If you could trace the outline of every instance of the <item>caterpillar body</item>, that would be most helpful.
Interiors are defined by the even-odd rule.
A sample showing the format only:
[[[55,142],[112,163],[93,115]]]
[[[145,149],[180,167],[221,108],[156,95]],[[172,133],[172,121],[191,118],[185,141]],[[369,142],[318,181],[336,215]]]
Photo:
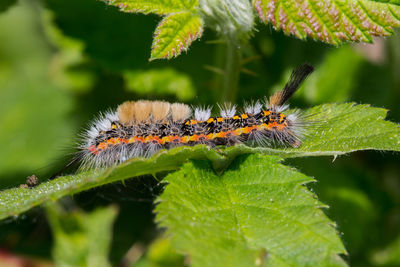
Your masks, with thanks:
[[[302,120],[296,112],[285,116],[284,112],[288,107],[285,103],[314,69],[309,64],[304,64],[292,72],[290,79],[282,90],[274,94],[262,104],[258,101],[245,105],[242,113],[236,114],[236,106],[227,104],[220,108],[220,116],[211,117],[211,108],[191,108],[185,104],[177,103],[172,104],[162,101],[128,101],[118,106],[117,110],[105,113],[99,117],[85,133],[77,155],[75,159],[80,161],[83,168],[90,168],[105,167],[120,163],[135,157],[149,157],[161,149],[167,149],[178,146],[192,146],[198,144],[204,144],[212,147],[221,145],[230,146],[242,143],[260,146],[271,146],[275,145],[297,147],[301,145],[302,135]]]

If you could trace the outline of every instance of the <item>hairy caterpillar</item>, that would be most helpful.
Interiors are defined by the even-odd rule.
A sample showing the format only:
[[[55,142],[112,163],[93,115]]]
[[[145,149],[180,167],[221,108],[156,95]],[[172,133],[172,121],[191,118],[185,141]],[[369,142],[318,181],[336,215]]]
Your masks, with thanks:
[[[120,163],[135,157],[147,157],[152,155],[160,149],[167,149],[181,145],[192,146],[198,144],[204,144],[212,147],[220,145],[230,146],[241,143],[245,143],[258,146],[270,146],[275,145],[297,147],[301,145],[302,133],[302,127],[301,118],[295,113],[287,115],[283,113],[289,106],[284,104],[292,96],[302,83],[315,68],[307,64],[304,64],[292,72],[290,79],[282,90],[274,94],[262,104],[258,101],[245,105],[242,113],[236,114],[236,106],[227,104],[220,108],[220,116],[211,117],[211,108],[191,108],[185,104],[177,103],[172,104],[162,101],[128,101],[118,106],[117,110],[101,115],[84,134],[80,150],[75,159],[80,160],[82,168],[104,167]]]

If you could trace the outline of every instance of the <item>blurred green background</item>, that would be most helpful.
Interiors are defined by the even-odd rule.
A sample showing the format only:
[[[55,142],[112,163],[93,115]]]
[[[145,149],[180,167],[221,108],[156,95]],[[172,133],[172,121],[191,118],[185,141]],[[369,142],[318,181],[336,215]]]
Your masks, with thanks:
[[[188,52],[172,60],[148,61],[153,33],[159,20],[158,16],[126,14],[97,0],[2,0],[0,4],[0,139],[2,143],[0,151],[0,189],[15,187],[25,182],[27,175],[36,174],[42,182],[67,163],[82,130],[99,111],[111,108],[128,99],[162,99],[193,104],[214,104],[220,100],[221,75],[210,70],[222,66],[224,45],[214,41],[219,38],[210,30],[206,30],[201,40],[193,43]],[[241,104],[244,100],[259,99],[282,86],[293,68],[304,62],[312,63],[317,70],[292,100],[292,106],[307,107],[323,103],[352,101],[389,109],[388,119],[400,123],[400,35],[385,39],[376,39],[375,45],[353,44],[335,47],[310,40],[305,42],[276,33],[271,27],[258,23],[256,32],[248,45],[243,47],[244,70],[241,75],[237,103]],[[286,162],[318,180],[311,188],[329,208],[325,213],[338,224],[338,228],[349,254],[345,258],[353,266],[400,266],[400,163],[398,154],[366,151],[338,157],[294,159]],[[80,194],[64,201],[63,205],[72,210],[78,208],[89,211],[113,203],[120,207],[114,226],[110,260],[115,265],[124,261],[127,267],[135,263],[128,251],[138,247],[145,249],[160,233],[153,222],[152,201],[162,188],[153,177],[145,177],[125,183],[106,186]],[[0,267],[5,254],[20,257],[39,266],[51,266],[53,238],[43,209],[35,209],[22,216],[0,222]],[[175,266],[183,260],[166,254],[162,239],[152,246],[146,264],[140,266]],[[156,257],[167,257],[157,262]]]

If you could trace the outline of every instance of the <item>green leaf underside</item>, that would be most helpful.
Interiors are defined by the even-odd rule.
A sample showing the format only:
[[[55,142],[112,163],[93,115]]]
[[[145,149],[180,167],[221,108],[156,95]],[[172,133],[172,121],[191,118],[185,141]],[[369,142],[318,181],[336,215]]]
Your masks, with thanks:
[[[155,31],[155,34],[152,46],[151,56],[151,60],[165,58],[169,59],[176,56],[180,55],[182,51],[186,51],[193,41],[201,37],[203,30],[203,21],[202,17],[191,12],[182,12],[180,13],[172,14],[165,17],[163,19],[157,27]]]
[[[152,13],[160,15],[166,15],[179,12],[192,10],[199,5],[197,0],[104,0],[107,4],[119,7],[121,11],[127,12],[138,13],[142,13],[147,14]]]
[[[117,6],[124,12],[141,13],[147,14],[152,13],[160,15],[164,17],[157,27],[155,31],[151,52],[151,56],[150,60],[159,59],[169,59],[177,56],[188,49],[188,48],[193,41],[201,37],[203,31],[204,23],[202,17],[197,13],[198,1],[196,0],[105,0],[106,4]]]
[[[118,212],[117,207],[111,206],[97,209],[89,213],[85,213],[81,211],[70,212],[66,212],[58,205],[48,205],[47,212],[54,239],[53,256],[57,266],[97,266],[102,267],[111,266],[108,260],[108,256],[112,235],[112,227]]]
[[[322,204],[303,185],[314,180],[279,163],[279,158],[274,156],[258,155],[237,158],[227,171],[220,176],[216,175],[208,162],[200,161],[186,163],[180,170],[167,176],[164,181],[169,184],[158,199],[159,203],[156,208],[157,220],[162,227],[166,227],[173,245],[177,250],[189,255],[192,266],[347,266],[337,254],[346,253],[341,241],[329,220],[319,208]]]
[[[400,1],[379,1],[365,0],[347,1],[341,0],[323,1],[311,0],[301,1],[291,0],[287,1],[277,0],[252,0],[253,5],[261,20],[266,23],[270,23],[277,29],[281,30],[288,35],[293,35],[304,40],[307,36],[327,43],[337,45],[347,41],[366,42],[370,43],[373,41],[372,36],[388,36],[393,34],[393,27],[398,27],[400,24]]]
[[[305,129],[306,133],[303,143],[299,148],[283,148],[251,147],[243,145],[213,149],[202,145],[191,147],[179,147],[169,150],[163,150],[150,158],[136,158],[114,167],[104,170],[91,171],[80,173],[76,175],[59,177],[53,181],[44,182],[32,189],[17,188],[0,191],[0,219],[19,214],[33,207],[50,200],[56,200],[66,195],[70,195],[90,189],[105,184],[143,175],[176,170],[189,159],[208,159],[217,170],[225,168],[236,156],[243,154],[259,153],[279,156],[283,158],[294,157],[332,155],[334,156],[354,151],[373,149],[379,150],[400,151],[400,128],[398,124],[384,120],[387,110],[379,108],[373,108],[366,105],[356,105],[350,103],[346,104],[327,104],[314,107],[304,112],[304,117],[310,117],[315,122]]]

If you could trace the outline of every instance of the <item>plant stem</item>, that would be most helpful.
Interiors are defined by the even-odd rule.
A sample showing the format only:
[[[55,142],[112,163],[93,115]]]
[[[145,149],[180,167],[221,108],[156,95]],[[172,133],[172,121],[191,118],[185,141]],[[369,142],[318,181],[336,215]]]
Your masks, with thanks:
[[[237,41],[227,38],[226,43],[225,71],[223,87],[223,93],[220,100],[222,102],[229,102],[234,103],[236,99],[237,95],[241,63],[241,51]]]

